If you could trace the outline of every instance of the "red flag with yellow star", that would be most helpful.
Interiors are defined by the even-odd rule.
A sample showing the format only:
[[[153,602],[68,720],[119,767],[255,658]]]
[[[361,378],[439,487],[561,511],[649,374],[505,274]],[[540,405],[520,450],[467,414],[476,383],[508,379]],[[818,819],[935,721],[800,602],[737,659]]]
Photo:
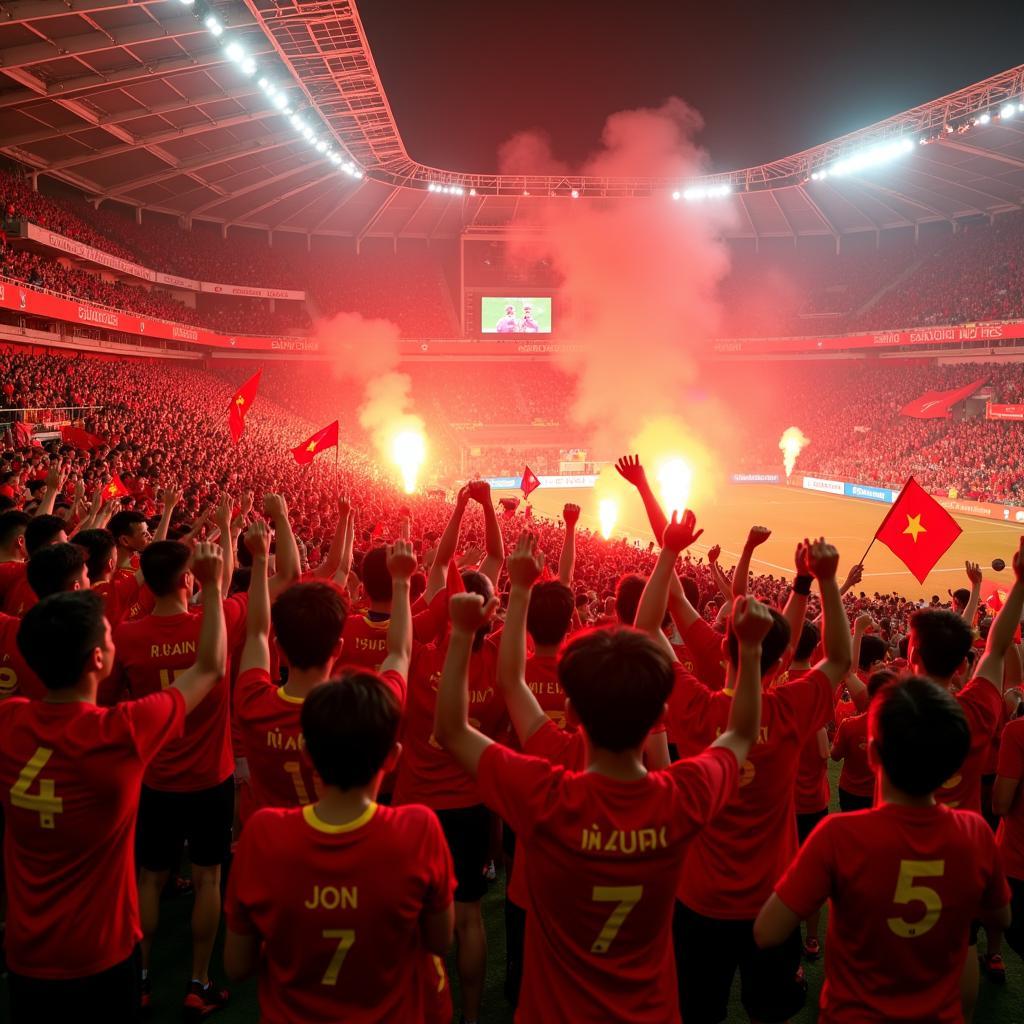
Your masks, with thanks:
[[[292,453],[297,463],[302,464],[307,464],[312,462],[316,455],[322,451],[333,447],[337,447],[339,439],[339,421],[335,421],[317,432],[299,445],[292,449]]]
[[[253,403],[256,395],[262,371],[262,367],[238,390],[232,398],[229,408],[229,427],[235,444],[241,439],[244,428],[244,419]]]
[[[102,499],[104,503],[120,497],[129,496],[131,493],[118,474],[114,473],[110,481],[105,486],[103,492]]]
[[[874,536],[888,546],[922,584],[935,565],[963,531],[954,518],[911,477],[907,481],[891,509]]]

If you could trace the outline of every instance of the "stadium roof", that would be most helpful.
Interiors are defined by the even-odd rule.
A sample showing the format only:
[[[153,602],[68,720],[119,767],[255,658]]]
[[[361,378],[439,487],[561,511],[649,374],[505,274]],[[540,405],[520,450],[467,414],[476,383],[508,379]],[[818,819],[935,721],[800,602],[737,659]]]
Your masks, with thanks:
[[[539,204],[570,201],[574,189],[584,202],[619,197],[669,202],[673,192],[708,186],[730,188],[730,195],[705,201],[732,207],[730,237],[758,238],[848,234],[1022,209],[1024,201],[1024,65],[821,146],[772,163],[685,183],[655,178],[510,176],[426,167],[405,152],[353,0],[8,0],[0,5],[0,151],[37,171],[64,180],[97,200],[110,199],[189,217],[274,229],[364,237],[453,237],[466,227],[493,232],[533,221]],[[277,82],[295,114],[320,124],[342,155],[366,172],[360,180],[342,173],[303,139],[257,83],[263,76]],[[905,139],[915,145],[898,159],[841,174],[819,174],[871,148]],[[247,74],[224,48],[230,38],[256,62],[259,71]],[[218,39],[204,24],[212,14],[226,30]]]

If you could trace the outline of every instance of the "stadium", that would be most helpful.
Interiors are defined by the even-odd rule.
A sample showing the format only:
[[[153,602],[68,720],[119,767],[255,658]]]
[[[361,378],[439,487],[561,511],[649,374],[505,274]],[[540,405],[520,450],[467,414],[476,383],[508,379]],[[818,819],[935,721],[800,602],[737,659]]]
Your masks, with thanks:
[[[419,162],[423,128],[399,115],[419,88],[396,71],[423,24],[351,0],[13,0],[0,4],[0,759],[6,920],[0,1020],[179,1020],[251,1021],[841,1021],[863,1003],[866,1021],[1019,1021],[1024,945],[1024,842],[1021,624],[1024,582],[1024,64],[948,92],[790,155],[734,170],[716,152],[714,129],[683,94],[655,93],[582,114],[577,152],[548,125],[462,131],[498,139],[488,172]],[[827,854],[856,820],[855,850],[831,890],[811,891]],[[567,56],[563,67],[531,67],[540,105],[586,62]],[[745,842],[757,876],[741,894],[710,863],[742,867]],[[627,806],[666,816],[666,835],[607,796],[642,777]],[[454,117],[430,153],[462,153]],[[892,754],[898,736],[931,770]]]

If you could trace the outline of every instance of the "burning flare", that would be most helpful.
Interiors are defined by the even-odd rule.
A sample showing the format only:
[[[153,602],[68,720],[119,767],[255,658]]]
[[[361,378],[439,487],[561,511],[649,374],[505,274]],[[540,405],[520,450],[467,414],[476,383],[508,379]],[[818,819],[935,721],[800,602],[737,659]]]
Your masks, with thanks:
[[[599,517],[601,534],[604,539],[609,539],[615,527],[618,516],[618,503],[612,499],[604,499],[599,502]]]
[[[810,439],[806,437],[798,427],[793,426],[786,429],[780,438],[779,447],[783,454],[783,459],[787,478],[791,476],[798,456],[805,446],[810,443]]]
[[[418,473],[424,461],[426,452],[426,442],[423,433],[414,429],[404,429],[395,435],[392,444],[392,459],[401,472],[405,492],[410,494],[415,491]]]
[[[686,508],[690,495],[693,479],[693,470],[683,458],[672,456],[661,462],[657,470],[657,478],[660,485],[662,505],[666,515],[671,516],[673,511],[681,514]]]

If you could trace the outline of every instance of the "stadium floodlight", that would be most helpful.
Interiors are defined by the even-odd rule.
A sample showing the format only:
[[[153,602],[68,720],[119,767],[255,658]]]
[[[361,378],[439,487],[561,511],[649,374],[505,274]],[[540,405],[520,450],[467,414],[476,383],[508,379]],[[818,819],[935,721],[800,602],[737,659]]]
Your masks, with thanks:
[[[727,182],[714,185],[702,186],[696,186],[685,189],[682,193],[682,198],[687,201],[702,201],[706,199],[722,198],[732,193],[732,185]],[[673,193],[674,198],[678,193]]]
[[[990,122],[991,118],[989,113],[985,112],[977,118],[977,123],[984,125],[986,125]]]
[[[1012,104],[1007,104],[1000,110],[1000,117],[1003,119],[1010,119],[1016,114],[1016,107]]]
[[[914,142],[908,138],[903,138],[887,143],[879,144],[856,152],[835,162],[828,167],[812,173],[811,179],[817,181],[824,180],[831,176],[842,176],[859,172],[892,161],[914,150]]]
[[[476,189],[475,188],[471,188],[469,193],[472,197],[477,195]]]
[[[245,59],[246,55],[242,46],[234,40],[225,44],[225,53],[227,57],[236,63],[240,63]]]
[[[178,0],[182,5],[188,7],[193,6],[195,0]]]
[[[269,81],[265,77],[261,77],[258,81],[258,86],[271,96],[271,91],[272,87]]]
[[[681,192],[677,190],[672,192],[672,199],[677,202],[681,197]]]
[[[572,189],[570,194],[572,199],[578,199],[580,194],[577,189]]]
[[[218,37],[222,34],[224,30],[223,26],[215,15],[211,14],[204,19],[204,24],[209,31],[214,37]]]
[[[321,153],[325,153],[327,149],[327,143],[321,140],[316,143],[316,147],[317,151]]]
[[[356,169],[354,172],[354,177],[357,179],[362,179],[364,176],[364,172],[360,169]]]
[[[291,125],[297,130],[301,131],[304,126],[303,120],[296,114],[291,117],[290,120]]]
[[[272,100],[273,105],[278,109],[283,111],[287,106],[287,97],[282,93],[278,91],[273,95]]]
[[[255,61],[251,56],[247,56],[241,61],[240,66],[243,73],[250,76],[256,73],[257,69],[257,65]]]

